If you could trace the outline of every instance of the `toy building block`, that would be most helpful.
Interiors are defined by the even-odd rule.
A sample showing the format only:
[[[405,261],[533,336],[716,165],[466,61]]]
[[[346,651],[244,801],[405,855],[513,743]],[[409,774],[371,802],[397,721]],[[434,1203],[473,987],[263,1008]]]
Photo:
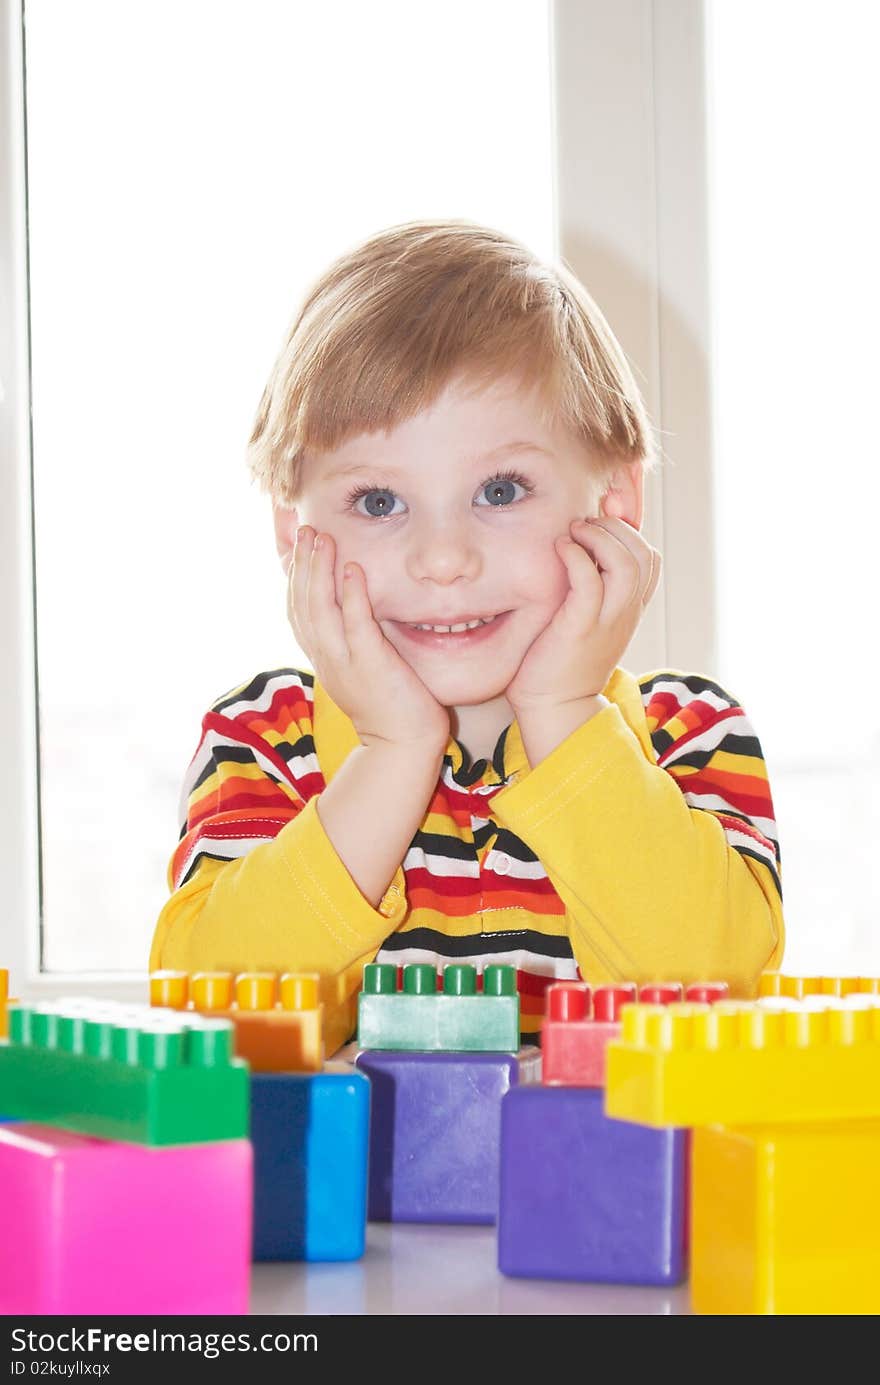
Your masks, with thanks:
[[[699,982],[684,988],[681,983],[663,983],[644,985],[639,989],[634,982],[596,987],[594,992],[585,982],[567,981],[551,984],[547,989],[547,1012],[541,1036],[542,1062],[542,1082],[546,1085],[601,1087],[605,1081],[606,1048],[610,1039],[619,1037],[621,1030],[620,1016],[623,1005],[638,1000],[666,1004],[681,1000],[683,994],[690,1000],[712,1003],[727,996],[728,987],[726,982]]]
[[[227,1019],[233,1026],[235,1055],[247,1061],[252,1072],[319,1072],[324,1064],[323,1007],[318,998],[320,976],[310,973],[235,972],[187,972],[162,970],[150,974],[150,1004]]]
[[[398,968],[392,964],[366,964],[359,998],[357,1043],[360,1050],[487,1052],[517,1053],[520,1047],[519,1010],[515,967],[502,965],[488,965],[482,973],[482,991],[479,987],[476,967],[465,964],[448,964],[442,974],[442,992],[438,990],[437,967],[413,963],[402,968],[402,989],[398,990]]]
[[[498,1268],[508,1276],[649,1285],[679,1284],[687,1275],[687,1168],[690,1131],[668,1129],[654,1130],[605,1116],[602,1089],[536,1085],[511,1088],[502,1099],[498,1237]]]
[[[0,1045],[0,1111],[17,1119],[51,1124],[81,1133],[151,1145],[182,1144],[247,1137],[249,1074],[246,1063],[232,1057],[232,1026],[228,1022],[119,1003],[75,999],[29,1006],[10,1007],[9,1040]]]
[[[370,1078],[372,1090],[369,1171],[368,1217],[375,1221],[494,1224],[497,1217],[502,1096],[515,1084],[540,1081],[540,1049],[526,1044],[517,1054],[464,1052],[448,1053],[417,1053],[367,1050],[356,1053],[356,1066]]]
[[[0,1127],[0,1185],[3,1189],[4,1236],[0,1239],[0,1313],[8,1315],[89,1314],[163,1315],[246,1314],[249,1310],[252,1194],[252,1150],[247,1138],[159,1148],[78,1135],[49,1126],[24,1123]]]
[[[567,981],[551,984],[546,991],[546,1015],[541,1033],[542,1065],[542,1084],[601,1088],[604,1084],[605,1050],[609,1039],[620,1034],[620,1011],[623,1004],[637,1000],[637,988],[634,983],[597,987],[594,993],[587,983]]]
[[[607,1054],[606,1114],[654,1126],[799,1122],[880,1116],[880,996],[854,993],[846,997],[824,996],[798,1001],[784,999],[660,1006],[632,1004],[623,1009],[621,1038],[609,1042]]]
[[[876,1172],[880,1151],[880,993],[871,978],[793,978],[766,973],[755,1002],[717,1005],[708,1016],[703,1007],[672,1006],[662,1015],[647,1006],[632,1005],[624,1011],[622,1037],[608,1046],[606,1112],[634,1122],[693,1124],[691,1295],[695,1313],[877,1314],[880,1310],[880,1216],[876,1196]]]
[[[0,1042],[8,1036],[8,1005],[18,1005],[18,1000],[8,995],[9,985],[9,975],[8,970],[0,968]],[[14,1118],[5,1114],[0,1107],[0,1123],[4,1123]]]
[[[254,1260],[350,1261],[364,1254],[367,1213],[367,1166],[369,1145],[370,1080],[348,1063],[329,1063],[321,1074],[253,1074],[251,1092],[251,1139],[254,1151]]]
[[[696,1314],[876,1315],[880,1310],[880,1205],[876,1192],[880,1152],[880,1120],[847,1120],[824,1123],[698,1128],[693,1131],[691,1305]]]
[[[758,997],[786,997],[794,999],[802,999],[809,996],[822,996],[845,997],[852,994],[880,994],[880,978],[856,977],[798,977],[775,972],[764,972],[759,979]]]
[[[498,1228],[498,1265],[507,1275],[618,1283],[672,1285],[686,1277],[688,1234],[688,1176],[690,1131],[677,1129],[655,1130],[610,1119],[603,1111],[606,1048],[620,1034],[622,1008],[639,1000],[662,1006],[679,1002],[684,995],[707,1004],[721,1000],[728,992],[727,983],[706,981],[686,987],[676,982],[590,987],[584,982],[555,983],[547,991],[547,1016],[542,1033],[542,1087],[510,1089],[502,1101],[501,1165]]]
[[[0,968],[0,1039],[6,1038],[8,1033],[8,1006],[18,1004],[17,999],[9,996],[9,975],[8,970]]]

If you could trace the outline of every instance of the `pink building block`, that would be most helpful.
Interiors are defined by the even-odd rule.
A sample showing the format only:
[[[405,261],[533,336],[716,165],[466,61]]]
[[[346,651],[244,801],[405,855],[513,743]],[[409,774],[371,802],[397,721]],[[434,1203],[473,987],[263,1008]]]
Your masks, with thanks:
[[[695,983],[685,988],[678,982],[647,984],[639,988],[632,982],[597,987],[592,991],[586,982],[564,981],[551,984],[546,991],[546,1016],[541,1037],[543,1085],[556,1086],[605,1087],[606,1048],[610,1040],[620,1036],[622,1006],[636,1001],[667,1004],[684,999],[712,1004],[728,995],[728,985],[720,980]]]
[[[42,1125],[25,1123],[0,1126],[0,1202],[5,1233],[0,1238],[0,1315],[89,1314],[190,1315],[248,1314],[252,1223],[252,1146],[247,1138],[164,1148],[118,1143]]]

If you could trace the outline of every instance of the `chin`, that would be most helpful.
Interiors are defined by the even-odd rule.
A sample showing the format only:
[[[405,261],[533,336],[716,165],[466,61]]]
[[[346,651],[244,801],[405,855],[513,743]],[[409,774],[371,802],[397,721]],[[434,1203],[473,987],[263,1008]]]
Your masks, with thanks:
[[[466,679],[453,676],[430,678],[421,671],[416,670],[436,700],[446,707],[460,707],[481,705],[494,700],[503,695],[514,674],[506,679],[499,679],[497,675],[483,683],[475,683],[473,677]]]

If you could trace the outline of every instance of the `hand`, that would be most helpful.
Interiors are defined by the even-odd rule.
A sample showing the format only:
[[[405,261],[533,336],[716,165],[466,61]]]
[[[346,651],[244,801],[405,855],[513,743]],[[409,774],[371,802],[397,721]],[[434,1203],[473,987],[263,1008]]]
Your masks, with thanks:
[[[298,643],[311,662],[318,680],[338,707],[349,717],[362,743],[389,742],[398,744],[429,743],[445,747],[450,736],[450,716],[384,635],[373,616],[363,569],[356,563],[346,564],[352,575],[343,577],[342,605],[336,599],[334,573],[335,543],[327,533],[316,535],[308,525],[300,528],[288,576],[288,617]]]
[[[515,711],[539,705],[556,705],[599,695],[629,643],[658,584],[662,561],[660,553],[649,546],[637,529],[617,518],[606,516],[571,522],[571,535],[558,538],[555,545],[567,568],[571,589],[549,623],[531,645],[505,695]]]

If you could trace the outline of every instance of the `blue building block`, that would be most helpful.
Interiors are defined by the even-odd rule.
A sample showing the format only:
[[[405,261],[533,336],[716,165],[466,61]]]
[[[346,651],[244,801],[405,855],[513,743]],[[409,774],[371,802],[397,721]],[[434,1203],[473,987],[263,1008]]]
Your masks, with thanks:
[[[494,1224],[497,1217],[501,1098],[519,1083],[540,1081],[540,1049],[526,1044],[516,1055],[499,1053],[361,1051],[356,1056],[357,1067],[369,1076],[372,1085],[368,1217],[376,1221]]]
[[[604,1089],[537,1087],[512,1088],[502,1100],[498,1264],[504,1274],[513,1276],[644,1285],[675,1285],[687,1276],[687,1197],[690,1130],[646,1127],[604,1115]]]
[[[329,1064],[318,1074],[254,1073],[251,1078],[251,1137],[254,1153],[254,1260],[348,1261],[360,1258],[365,1250],[367,1171],[369,1139],[370,1085],[368,1078],[347,1064]]]

